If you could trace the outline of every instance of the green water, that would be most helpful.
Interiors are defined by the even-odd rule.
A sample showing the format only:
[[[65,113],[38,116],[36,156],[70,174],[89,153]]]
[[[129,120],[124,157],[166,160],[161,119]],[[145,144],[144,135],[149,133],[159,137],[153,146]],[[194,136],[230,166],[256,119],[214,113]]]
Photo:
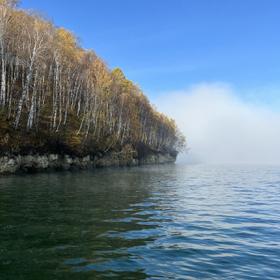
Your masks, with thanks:
[[[41,279],[224,279],[277,279],[280,274],[280,174],[278,167],[227,167],[166,165],[125,169],[108,169],[84,172],[43,174],[5,177],[0,179],[0,279]]]

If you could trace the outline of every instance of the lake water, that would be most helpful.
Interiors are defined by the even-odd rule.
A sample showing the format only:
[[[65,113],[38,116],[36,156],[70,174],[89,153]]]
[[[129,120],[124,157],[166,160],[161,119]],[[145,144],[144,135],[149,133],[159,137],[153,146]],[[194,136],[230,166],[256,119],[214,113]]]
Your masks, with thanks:
[[[0,178],[0,279],[41,279],[218,279],[280,279],[280,167],[250,166],[162,165],[125,169],[109,169],[72,173],[71,172],[4,177]]]

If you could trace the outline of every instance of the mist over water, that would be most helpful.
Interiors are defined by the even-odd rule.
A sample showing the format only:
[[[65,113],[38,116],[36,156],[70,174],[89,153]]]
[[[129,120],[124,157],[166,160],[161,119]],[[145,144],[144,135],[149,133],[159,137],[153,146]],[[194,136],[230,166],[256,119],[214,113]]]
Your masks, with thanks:
[[[179,157],[179,161],[189,161],[209,163],[262,164],[280,164],[280,113],[253,102],[246,102],[240,99],[237,93],[225,84],[201,84],[192,87],[184,91],[171,92],[161,96],[155,102],[159,110],[169,115],[174,118],[187,138],[189,152]]]

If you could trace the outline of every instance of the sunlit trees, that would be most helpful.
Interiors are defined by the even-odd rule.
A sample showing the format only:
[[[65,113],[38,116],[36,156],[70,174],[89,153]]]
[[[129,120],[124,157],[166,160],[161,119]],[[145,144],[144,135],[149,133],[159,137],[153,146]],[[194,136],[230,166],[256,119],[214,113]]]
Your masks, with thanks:
[[[12,0],[0,0],[0,45],[1,67],[1,77],[0,100],[0,104],[1,106],[5,106],[6,102],[6,86],[7,72],[6,70],[9,57],[8,48],[9,34],[10,36],[9,32],[11,32],[11,26],[13,23],[13,9],[16,5],[18,1]]]
[[[159,152],[177,152],[185,145],[185,140],[178,130],[174,121],[156,111],[150,104],[147,98],[138,87],[128,80],[119,68],[110,71],[104,62],[92,51],[81,49],[74,35],[62,28],[56,28],[49,22],[34,14],[30,14],[16,9],[17,1],[7,0],[0,0],[0,71],[0,105],[4,111],[7,119],[14,127],[15,131],[33,131],[37,133],[43,132],[50,139],[54,138],[67,144],[74,143],[78,148],[90,147],[98,151],[120,150],[125,146],[137,148],[141,146]]]

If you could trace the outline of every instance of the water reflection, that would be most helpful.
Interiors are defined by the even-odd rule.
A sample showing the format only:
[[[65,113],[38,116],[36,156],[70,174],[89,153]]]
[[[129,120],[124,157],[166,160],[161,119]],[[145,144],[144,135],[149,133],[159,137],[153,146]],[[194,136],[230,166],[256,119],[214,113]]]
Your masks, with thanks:
[[[126,169],[109,169],[78,173],[64,173],[6,177],[0,179],[0,279],[7,279],[151,279],[160,279],[242,278],[277,279],[280,272],[280,227],[280,173],[278,167],[254,167],[184,166],[169,165]]]

